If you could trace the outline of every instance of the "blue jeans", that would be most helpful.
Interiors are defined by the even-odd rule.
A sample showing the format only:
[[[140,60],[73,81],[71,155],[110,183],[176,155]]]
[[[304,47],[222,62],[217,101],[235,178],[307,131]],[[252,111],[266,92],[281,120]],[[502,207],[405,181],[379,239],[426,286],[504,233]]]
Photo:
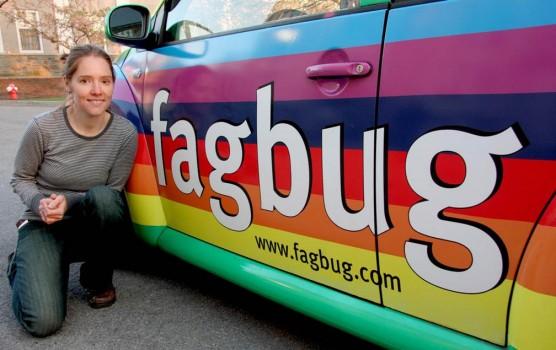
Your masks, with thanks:
[[[68,211],[70,218],[48,225],[41,221],[31,221],[20,228],[16,252],[8,267],[8,276],[12,290],[12,308],[19,323],[33,336],[42,337],[50,335],[60,329],[66,314],[66,306],[69,263],[77,261],[83,261],[80,272],[80,282],[86,289],[101,291],[112,287],[114,247],[114,238],[124,226],[127,210],[122,193],[100,185],[89,190],[81,201]]]

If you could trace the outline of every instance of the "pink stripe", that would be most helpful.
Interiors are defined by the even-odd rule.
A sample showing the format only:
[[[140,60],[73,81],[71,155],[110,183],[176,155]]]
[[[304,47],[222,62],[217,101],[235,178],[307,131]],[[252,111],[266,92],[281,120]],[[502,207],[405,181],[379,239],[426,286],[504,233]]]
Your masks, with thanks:
[[[331,61],[323,58],[324,52],[267,58],[180,69],[151,72],[147,79],[145,99],[145,103],[151,103],[156,92],[162,88],[170,89],[170,102],[227,102],[256,101],[256,88],[274,81],[274,98],[278,100],[308,100],[312,99],[372,97],[376,96],[378,62],[380,46],[370,46],[337,50],[333,57],[341,57]],[[306,77],[305,69],[313,65],[338,61],[343,62],[348,61],[352,62],[361,61],[370,63],[373,67],[373,72],[365,77],[345,79],[348,83],[342,92],[334,96],[327,96],[319,88],[317,81]],[[337,80],[328,78],[328,81]]]
[[[556,24],[542,27],[465,35],[390,43],[385,45],[383,70],[381,85],[381,96],[433,95],[446,94],[476,94],[556,92]]]

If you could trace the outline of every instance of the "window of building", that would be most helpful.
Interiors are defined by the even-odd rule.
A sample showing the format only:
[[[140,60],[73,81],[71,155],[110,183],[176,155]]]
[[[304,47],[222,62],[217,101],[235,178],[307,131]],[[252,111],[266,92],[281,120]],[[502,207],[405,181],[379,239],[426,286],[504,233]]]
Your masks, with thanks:
[[[32,27],[31,23],[39,24],[39,12],[31,10],[25,10],[25,21],[16,21],[16,25],[20,52],[27,53],[36,53],[43,52],[42,41],[42,37],[39,32],[35,29],[36,25]]]
[[[3,41],[2,32],[0,28],[0,53],[3,53],[4,52]]]

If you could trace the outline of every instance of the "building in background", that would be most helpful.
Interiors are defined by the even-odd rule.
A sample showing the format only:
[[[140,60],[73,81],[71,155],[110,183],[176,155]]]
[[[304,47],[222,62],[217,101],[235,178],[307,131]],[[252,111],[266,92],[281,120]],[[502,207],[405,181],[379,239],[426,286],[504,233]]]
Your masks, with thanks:
[[[61,78],[63,65],[60,58],[63,53],[68,52],[70,47],[78,43],[91,42],[104,47],[114,58],[125,48],[104,39],[104,16],[108,10],[114,6],[132,2],[145,5],[153,12],[157,7],[161,0],[9,0],[0,0],[0,99],[6,98],[5,87],[11,83],[18,85],[21,97],[26,98],[49,96],[60,96],[63,92],[63,82]]]
[[[77,37],[84,33],[71,33],[74,29],[67,23],[87,25],[86,20],[95,20],[96,31],[103,32],[103,17],[107,10],[117,5],[133,2],[143,4],[153,11],[157,7],[160,0],[54,0],[7,0],[0,9],[0,54],[56,54],[65,52],[68,48],[58,44],[56,40],[64,41],[64,38]],[[31,22],[36,22],[41,30],[56,33],[58,38],[50,40],[34,28]],[[104,47],[116,54],[121,50],[116,46],[110,46]],[[22,20],[14,19],[16,8],[20,10],[17,16]]]

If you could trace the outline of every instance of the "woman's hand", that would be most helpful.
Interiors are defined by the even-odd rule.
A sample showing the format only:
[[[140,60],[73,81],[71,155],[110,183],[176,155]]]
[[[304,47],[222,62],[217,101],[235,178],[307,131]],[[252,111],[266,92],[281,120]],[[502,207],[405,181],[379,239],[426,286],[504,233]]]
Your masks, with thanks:
[[[66,196],[52,193],[48,198],[41,199],[39,205],[39,212],[43,221],[48,224],[51,224],[61,220],[63,217],[67,209],[67,202],[65,197]]]

